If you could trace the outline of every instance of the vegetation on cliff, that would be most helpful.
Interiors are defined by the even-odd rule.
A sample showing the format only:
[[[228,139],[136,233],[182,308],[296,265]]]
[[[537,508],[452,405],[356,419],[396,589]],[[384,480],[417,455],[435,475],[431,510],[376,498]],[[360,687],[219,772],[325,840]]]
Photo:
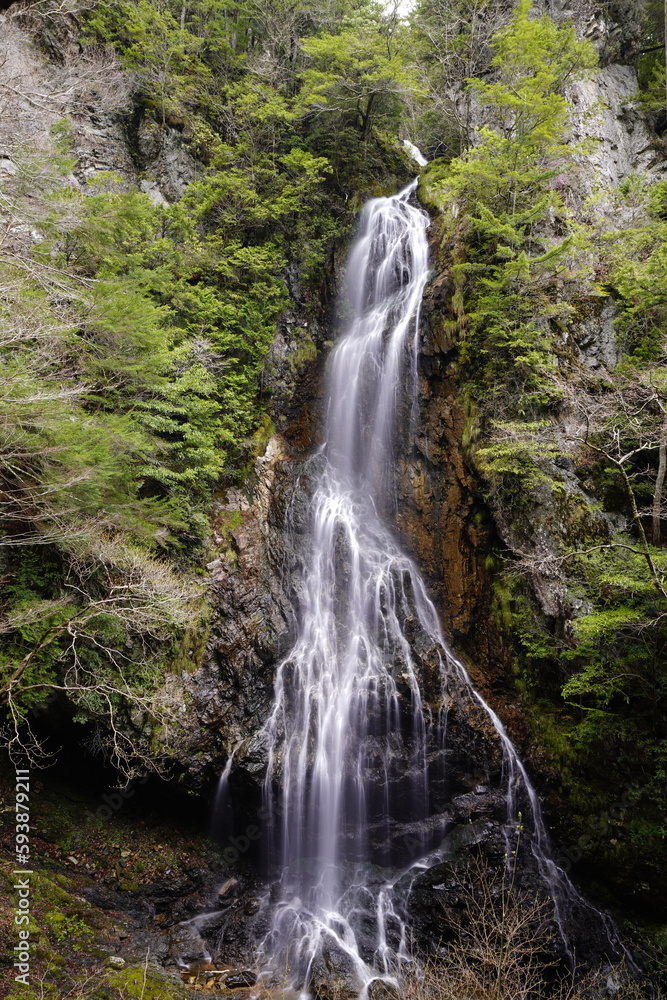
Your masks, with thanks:
[[[304,322],[320,308],[333,258],[362,199],[388,175],[406,176],[407,160],[396,139],[403,105],[414,83],[393,39],[398,23],[370,3],[307,5],[197,2],[186,5],[118,2],[82,7],[78,47],[100,78],[109,70],[127,91],[115,112],[131,136],[177,134],[199,172],[177,203],[157,204],[120,175],[102,171],[77,181],[77,148],[72,119],[62,116],[35,150],[7,137],[12,169],[3,180],[2,209],[11,237],[0,252],[3,322],[2,483],[5,602],[2,629],[2,701],[16,745],[36,751],[38,739],[27,734],[27,713],[49,697],[58,697],[119,767],[128,771],[157,762],[173,740],[174,704],[159,694],[165,672],[194,665],[208,612],[200,572],[210,553],[209,509],[215,489],[244,479],[269,429],[271,369],[268,357],[279,316],[290,306],[300,309]],[[27,6],[27,26],[41,39],[45,22]],[[56,31],[71,31],[66,11],[51,16]]]
[[[614,187],[602,181],[588,185],[580,172],[593,151],[590,142],[572,143],[571,84],[594,67],[594,51],[569,28],[533,14],[524,1],[494,38],[493,77],[467,81],[484,121],[473,147],[456,158],[435,161],[422,173],[421,194],[437,211],[439,266],[452,274],[457,292],[442,326],[456,346],[458,370],[469,413],[468,446],[503,542],[505,566],[495,582],[499,633],[511,636],[519,685],[531,704],[536,734],[550,749],[566,779],[563,794],[569,798],[569,826],[563,825],[564,861],[569,867],[585,854],[597,865],[616,864],[627,900],[650,899],[649,879],[661,879],[667,783],[665,779],[665,677],[661,665],[667,632],[664,483],[667,447],[663,255],[665,182],[654,174],[633,174]],[[644,28],[635,41],[646,46],[641,75],[647,89],[632,99],[649,102],[650,79],[661,78],[660,114],[664,114],[664,59],[653,7],[646,6]],[[580,346],[605,310],[613,316],[613,359],[589,364]],[[624,794],[622,821],[596,822]]]

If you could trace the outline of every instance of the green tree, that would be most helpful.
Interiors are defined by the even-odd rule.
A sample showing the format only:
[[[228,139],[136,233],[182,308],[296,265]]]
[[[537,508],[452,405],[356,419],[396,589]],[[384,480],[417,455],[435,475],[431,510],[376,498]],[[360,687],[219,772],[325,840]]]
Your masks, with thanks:
[[[221,5],[215,0],[112,0],[81,12],[89,47],[81,60],[122,73],[109,54],[99,63],[99,48],[113,45],[126,72],[121,88],[127,120],[159,141],[170,130],[198,158],[197,179],[175,205],[158,206],[118,176],[100,172],[77,188],[65,179],[74,167],[75,132],[66,118],[30,154],[15,143],[16,178],[3,175],[2,208],[22,225],[0,248],[0,475],[4,598],[0,623],[0,697],[12,740],[29,739],[29,712],[52,692],[68,698],[78,720],[95,727],[118,767],[131,771],[133,755],[145,762],[163,738],[155,733],[174,722],[160,691],[164,674],[183,659],[182,648],[192,622],[205,634],[206,608],[194,577],[208,556],[210,502],[215,488],[244,479],[270,425],[266,368],[278,318],[295,301],[306,321],[327,307],[329,292],[325,267],[347,235],[360,198],[396,172],[403,181],[407,164],[398,144],[401,62],[392,52],[398,22],[365,0],[272,0],[267,4],[247,0]],[[343,28],[342,74],[362,83],[357,95],[364,122],[346,107],[336,120],[340,131],[324,128],[304,87],[325,56],[308,55],[308,46],[322,36],[328,46]],[[286,364],[297,366],[315,347],[301,326]],[[371,52],[350,46],[351,18],[371,43]]]
[[[548,189],[548,181],[565,169],[575,152],[565,140],[569,104],[563,93],[565,84],[590,72],[598,62],[591,43],[577,40],[574,26],[556,24],[548,17],[534,15],[531,0],[520,0],[510,24],[493,36],[495,55],[491,62],[494,73],[491,80],[472,79],[467,82],[469,90],[487,111],[487,123],[480,129],[479,142],[464,156],[452,161],[439,197],[440,204],[449,194],[462,198],[466,208],[474,211],[478,205],[501,213],[500,218],[520,214],[533,220],[543,216],[547,205],[543,196],[558,197]]]
[[[348,24],[341,33],[320,35],[304,41],[304,49],[309,59],[300,98],[300,105],[312,115],[327,116],[331,128],[337,120],[353,122],[363,137],[368,136],[372,127],[396,130],[402,105],[410,94],[417,89],[416,79],[402,56],[398,54],[395,39],[388,39],[382,19],[369,22],[364,19]]]
[[[454,304],[458,315],[451,329],[462,343],[462,358],[472,379],[482,384],[489,403],[488,384],[495,385],[496,417],[539,416],[541,408],[560,397],[548,376],[555,363],[552,342],[546,323],[568,313],[563,288],[555,298],[552,291],[555,281],[576,280],[576,260],[581,237],[575,229],[559,240],[551,234],[548,218],[556,213],[565,221],[567,217],[558,188],[576,152],[566,142],[568,103],[562,91],[568,81],[589,72],[597,60],[590,43],[578,41],[573,26],[557,26],[550,18],[536,15],[529,0],[520,1],[509,24],[494,36],[493,79],[468,81],[469,90],[486,110],[487,122],[479,131],[479,141],[471,150],[450,162],[437,161],[423,171],[420,189],[425,200],[441,209],[443,240],[454,235],[452,270],[460,290]]]
[[[203,101],[211,78],[211,69],[202,56],[205,40],[185,29],[168,9],[163,9],[147,0],[139,0],[137,4],[118,1],[96,13],[89,22],[91,29],[107,37],[113,30],[118,31],[123,40],[123,61],[136,77],[146,100],[155,110],[163,127],[169,119],[172,124],[187,119],[197,105]]]

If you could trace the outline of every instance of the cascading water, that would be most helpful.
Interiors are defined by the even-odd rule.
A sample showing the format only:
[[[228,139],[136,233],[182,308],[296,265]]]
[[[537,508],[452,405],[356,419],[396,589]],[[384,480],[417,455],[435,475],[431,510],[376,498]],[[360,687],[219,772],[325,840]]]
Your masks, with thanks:
[[[392,889],[402,874],[395,867],[393,880],[382,874],[393,865],[417,872],[433,862],[446,822],[430,802],[430,789],[443,771],[446,710],[432,711],[423,695],[425,669],[434,664],[442,687],[441,706],[455,689],[479,708],[496,733],[504,759],[508,830],[514,828],[521,807],[537,866],[554,900],[555,918],[567,943],[560,906],[580,899],[562,871],[552,862],[537,797],[499,719],[476,691],[466,671],[446,648],[435,609],[414,564],[401,550],[381,516],[395,504],[394,449],[400,414],[416,414],[419,310],[428,273],[427,214],[411,203],[416,181],[394,197],[374,199],[365,207],[359,236],[349,257],[348,280],[349,327],[331,357],[324,445],[311,461],[315,472],[307,549],[298,590],[298,636],[293,648],[276,672],[274,708],[264,730],[269,755],[265,791],[272,854],[282,873],[270,905],[270,928],[260,947],[267,968],[287,972],[305,998],[318,963],[334,951],[364,998],[373,979],[391,978],[408,955],[404,915]],[[410,829],[411,858],[406,858],[400,835]],[[221,783],[226,787],[231,760]]]
[[[363,867],[372,857],[368,840],[371,827],[388,826],[397,810],[396,793],[407,796],[413,815],[428,816],[427,731],[431,725],[403,623],[414,600],[413,588],[423,589],[410,561],[400,551],[375,510],[375,497],[392,492],[393,450],[397,397],[402,390],[406,342],[415,352],[419,307],[428,273],[427,214],[408,203],[417,182],[393,198],[377,199],[366,206],[362,232],[349,258],[348,287],[352,321],[332,357],[325,442],[312,503],[312,550],[301,590],[300,626],[297,644],[277,671],[275,707],[266,727],[270,751],[265,793],[271,808],[275,784],[282,788],[274,833],[282,861],[284,901],[276,907],[264,951],[280,957],[306,983],[311,965],[330,939],[349,957],[363,986],[373,974],[361,957],[354,917],[368,910]],[[399,685],[410,690],[410,720],[402,717]],[[427,608],[430,629],[438,627],[431,607]],[[409,759],[409,780],[400,781]]]

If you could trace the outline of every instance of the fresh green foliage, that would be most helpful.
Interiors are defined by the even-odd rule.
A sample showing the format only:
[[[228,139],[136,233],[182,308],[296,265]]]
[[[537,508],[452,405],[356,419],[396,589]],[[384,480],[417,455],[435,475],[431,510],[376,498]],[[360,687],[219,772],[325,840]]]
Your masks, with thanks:
[[[495,33],[491,79],[469,79],[468,92],[485,111],[487,122],[479,131],[479,141],[463,155],[448,162],[436,161],[424,170],[420,184],[422,198],[442,213],[439,222],[443,264],[449,267],[457,285],[453,319],[447,328],[459,345],[461,380],[477,406],[486,442],[476,453],[476,462],[498,495],[526,498],[525,485],[540,478],[534,459],[556,457],[553,445],[541,449],[534,432],[542,418],[553,412],[563,395],[556,378],[560,349],[555,333],[571,316],[568,291],[580,280],[579,257],[587,241],[570,225],[560,191],[576,152],[565,143],[568,106],[563,90],[567,82],[587,74],[596,64],[591,44],[578,41],[573,26],[557,26],[550,18],[537,15],[528,0],[521,0],[508,24]],[[564,235],[555,237],[551,220],[558,215]]]
[[[562,92],[567,82],[590,72],[596,65],[595,53],[590,43],[578,41],[573,27],[556,25],[550,18],[535,15],[530,0],[521,0],[509,25],[494,37],[495,55],[491,63],[494,72],[492,80],[470,79],[467,85],[481,105],[489,110],[489,122],[480,129],[480,141],[465,156],[452,161],[444,178],[426,185],[430,195],[443,208],[453,198],[468,210],[476,211],[480,206],[496,214],[502,222],[511,221],[521,226],[540,221],[554,196],[547,183],[564,171],[574,152],[564,141],[569,105]]]
[[[574,26],[556,24],[551,18],[535,15],[531,0],[520,0],[509,26],[497,34],[494,40],[495,54],[490,65],[498,74],[491,82],[474,79],[470,81],[470,86],[482,105],[493,109],[493,117],[490,129],[507,140],[510,160],[519,165],[525,160],[544,157],[561,150],[564,129],[567,123],[568,103],[563,93],[565,84],[596,68],[597,58],[590,43],[578,41]]]
[[[476,463],[488,480],[498,489],[503,489],[509,476],[514,490],[518,485],[521,491],[519,502],[528,503],[535,488],[543,484],[552,485],[552,479],[548,474],[540,470],[540,464],[546,463],[560,454],[558,448],[546,437],[540,440],[540,434],[548,425],[542,422],[498,422],[494,425],[491,439],[493,443],[476,449]]]
[[[380,29],[382,24],[369,24],[356,18],[351,20],[340,33],[311,38],[303,46],[309,58],[301,99],[303,106],[310,114],[329,118],[329,127],[335,128],[348,122],[357,127],[362,136],[367,136],[373,126],[385,129],[394,128],[400,123],[401,102],[411,93],[415,93],[417,86],[406,66],[405,57],[398,54],[396,43],[389,41]]]
[[[161,692],[164,672],[182,668],[185,637],[206,635],[207,608],[198,579],[210,545],[209,510],[214,489],[243,480],[270,428],[270,350],[280,315],[295,305],[306,318],[324,307],[325,266],[345,238],[363,194],[387,177],[392,188],[405,179],[406,161],[397,138],[408,75],[402,60],[388,52],[398,25],[370,1],[332,4],[245,1],[222,7],[214,0],[181,3],[115,0],[83,12],[83,39],[94,62],[100,46],[114,48],[132,83],[132,107],[127,111],[138,164],[146,143],[157,149],[175,137],[191,156],[195,178],[175,203],[157,204],[122,177],[99,171],[77,188],[66,179],[76,163],[74,127],[67,117],[54,125],[40,148],[12,151],[19,168],[0,193],[3,207],[36,228],[37,237],[16,251],[0,249],[0,384],[0,438],[5,588],[0,650],[3,678],[0,694],[14,745],[29,743],[28,714],[51,694],[68,698],[75,718],[125,773],[165,757],[174,735],[174,708]],[[349,103],[324,125],[318,111],[350,81],[357,86],[363,122]],[[329,52],[341,50],[332,91],[322,68]],[[313,341],[306,332],[293,358],[312,355]],[[202,655],[199,637],[187,640]]]

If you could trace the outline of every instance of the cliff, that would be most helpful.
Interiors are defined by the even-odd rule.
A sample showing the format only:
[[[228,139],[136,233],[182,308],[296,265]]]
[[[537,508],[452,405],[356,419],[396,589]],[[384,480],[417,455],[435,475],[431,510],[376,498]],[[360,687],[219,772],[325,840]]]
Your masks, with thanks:
[[[191,794],[204,812],[233,753],[229,785],[236,826],[216,852],[210,878],[197,861],[209,848],[193,835],[180,881],[152,868],[139,847],[126,880],[116,865],[95,898],[90,876],[67,885],[103,910],[121,910],[135,944],[124,956],[138,976],[140,945],[158,952],[161,964],[227,962],[244,975],[266,919],[255,837],[268,761],[264,725],[273,704],[276,668],[293,645],[313,482],[312,458],[320,444],[328,356],[340,325],[334,307],[356,210],[368,195],[391,192],[407,181],[413,166],[381,126],[396,127],[389,107],[375,137],[336,142],[308,117],[293,152],[295,107],[282,108],[269,128],[251,101],[215,127],[192,111],[188,87],[160,110],[144,69],[128,70],[128,41],[116,27],[125,62],[101,47],[82,46],[77,14],[46,18],[30,12],[3,20],[0,139],[5,265],[34,266],[60,325],[88,344],[116,343],[116,333],[89,327],[72,289],[118,278],[142,259],[118,297],[141,290],[147,304],[169,312],[169,385],[130,382],[125,399],[118,371],[90,390],[91,367],[66,369],[86,399],[62,421],[144,407],[150,438],[131,439],[120,461],[132,468],[133,493],[95,495],[86,529],[55,538],[48,574],[13,548],[2,566],[17,602],[57,600],[73,580],[88,602],[130,583],[142,592],[133,609],[162,601],[156,566],[169,566],[168,587],[186,584],[180,616],[112,637],[92,672],[120,662],[148,688],[114,731],[135,741],[120,766],[139,776],[156,758],[171,783],[150,782],[157,798],[176,796],[164,822],[175,825]],[[382,512],[425,577],[447,640],[512,735],[544,800],[558,859],[595,901],[634,923],[663,924],[665,884],[662,835],[664,708],[662,653],[664,511],[658,483],[664,464],[661,267],[667,178],[660,119],[641,102],[634,62],[637,39],[627,10],[616,26],[581,5],[556,4],[550,13],[593,42],[602,66],[563,85],[568,121],[525,184],[525,204],[473,192],[461,180],[499,114],[486,92],[473,107],[469,150],[436,160],[422,172],[419,196],[431,213],[432,272],[423,300],[419,341],[419,418],[403,398],[396,465],[397,493]],[[409,903],[423,943],[455,933],[460,903],[442,911],[443,886],[460,902],[475,879],[467,864],[476,853],[500,867],[504,854],[503,752],[496,732],[463,687],[444,705],[431,649],[418,647],[425,699],[432,714],[449,711],[449,778],[435,788],[456,866],[447,862],[421,877]],[[65,746],[109,746],[109,728],[88,686],[85,702],[60,696],[25,711],[38,736]],[[93,242],[94,221],[79,206],[108,188],[110,198],[143,195],[139,230],[112,239]],[[89,542],[92,528],[114,502],[122,512],[102,525],[111,538],[130,537],[154,559],[137,584],[138,564]],[[252,356],[228,395],[225,380],[240,328],[252,331]],[[272,86],[268,43],[253,56],[251,31],[248,50],[266,102]],[[540,892],[534,859],[524,845],[517,885],[529,896]],[[226,876],[236,878],[210,922],[177,928],[210,904]],[[224,99],[244,105],[234,88],[245,68],[245,52],[229,72]],[[191,419],[198,430],[171,461],[163,456]],[[576,933],[593,955],[604,950],[583,917]],[[198,381],[180,383],[187,351],[196,359]],[[97,843],[86,826],[85,863],[95,865]],[[60,645],[45,683],[60,686]],[[29,521],[51,545],[43,509]],[[448,96],[448,116],[459,112],[460,80]],[[231,861],[230,836],[249,842]],[[101,767],[96,779],[119,783],[118,773]],[[57,867],[60,840],[44,838]],[[211,398],[217,405],[214,430],[207,422]],[[147,662],[156,668],[148,684],[140,671]],[[99,640],[77,632],[81,649]],[[424,834],[406,827],[394,839]],[[283,89],[294,99],[292,76]]]

